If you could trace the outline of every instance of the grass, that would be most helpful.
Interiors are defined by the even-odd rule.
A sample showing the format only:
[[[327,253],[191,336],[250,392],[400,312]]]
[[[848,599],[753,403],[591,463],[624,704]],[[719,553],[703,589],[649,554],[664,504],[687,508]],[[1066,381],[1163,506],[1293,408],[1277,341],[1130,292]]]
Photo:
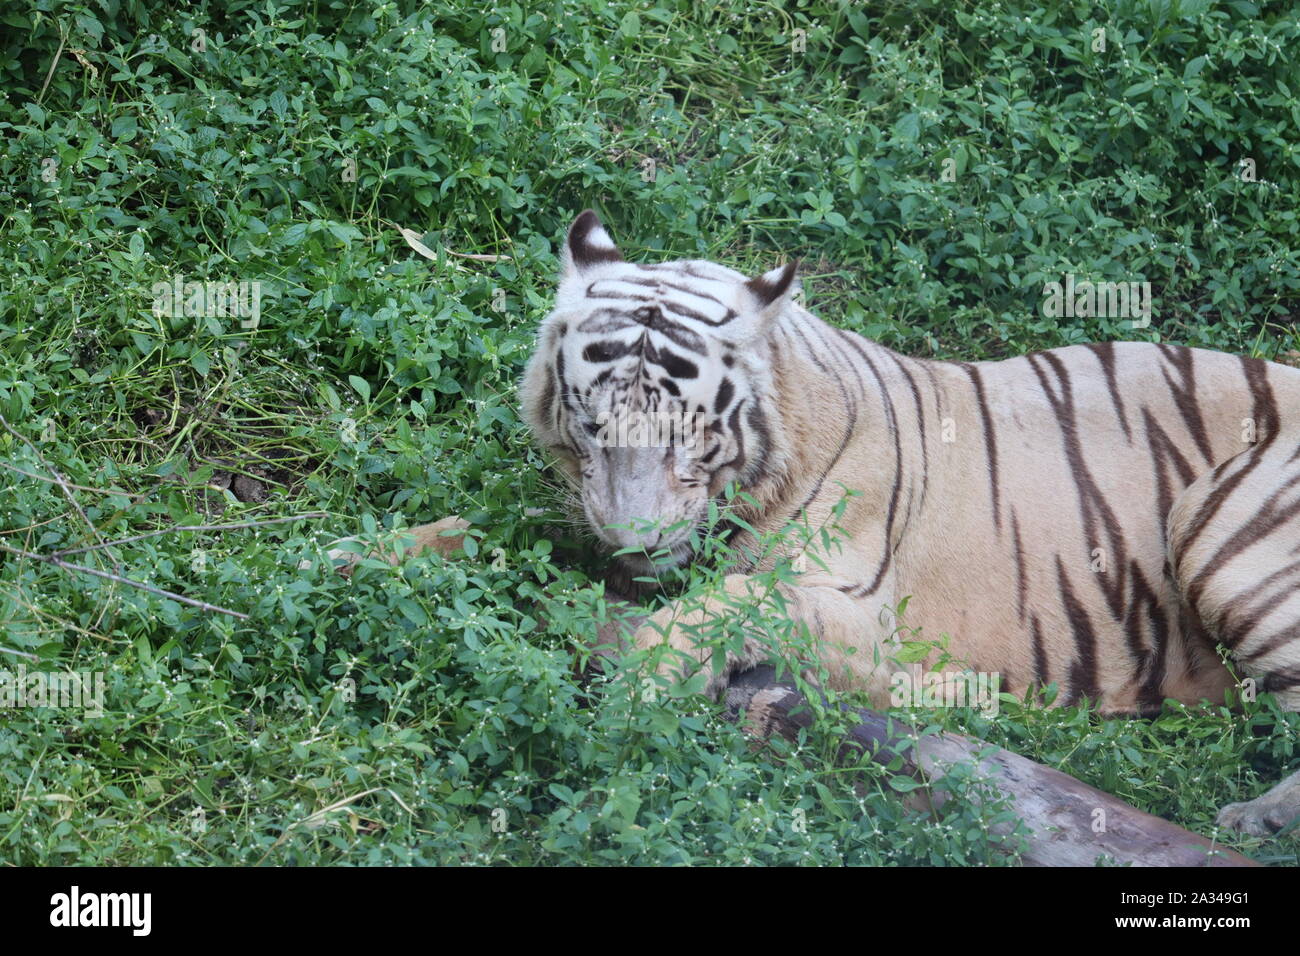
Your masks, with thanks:
[[[576,678],[584,643],[608,614],[587,544],[564,522],[560,489],[519,422],[515,384],[551,295],[559,236],[578,209],[597,206],[629,258],[710,257],[756,273],[788,255],[805,258],[806,299],[822,317],[912,354],[985,359],[1081,341],[1143,337],[1273,357],[1296,348],[1300,86],[1289,60],[1300,26],[1290,3],[1120,2],[1105,17],[1072,2],[652,5],[289,2],[27,1],[5,7],[0,45],[0,416],[0,543],[39,556],[184,526],[254,525],[142,537],[66,559],[248,616],[241,619],[7,551],[0,558],[0,644],[4,667],[104,675],[104,716],[38,706],[8,711],[0,722],[0,861],[11,863],[1015,863],[989,836],[1006,808],[955,799],[938,816],[911,815],[878,767],[851,774],[832,766],[830,720],[783,759],[756,752],[699,697],[663,693],[625,672],[591,697]],[[1264,698],[1241,709],[1171,710],[1155,721],[1104,720],[1082,709],[941,713],[936,723],[978,733],[1203,833],[1212,833],[1215,807],[1258,794],[1295,762],[1298,718]],[[360,570],[350,582],[298,562],[334,537],[456,513],[470,519],[475,559]],[[1043,282],[1063,275],[1153,283],[1157,314],[1147,330],[1112,319],[1045,319],[1038,307]],[[156,283],[260,281],[260,320],[154,311]],[[1297,863],[1296,837],[1224,841],[1270,863]],[[416,253],[398,229],[412,229],[435,258]]]

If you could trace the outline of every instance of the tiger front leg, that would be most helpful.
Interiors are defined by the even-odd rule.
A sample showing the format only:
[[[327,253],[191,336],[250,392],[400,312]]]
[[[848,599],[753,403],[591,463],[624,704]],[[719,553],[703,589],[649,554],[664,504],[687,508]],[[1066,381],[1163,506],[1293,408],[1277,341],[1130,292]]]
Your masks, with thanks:
[[[667,646],[657,664],[657,672],[682,683],[701,673],[705,674],[704,693],[715,699],[725,690],[732,676],[778,656],[813,680],[820,664],[825,666],[830,688],[866,688],[873,701],[888,701],[888,668],[875,666],[879,656],[872,652],[889,639],[880,627],[871,627],[875,618],[860,601],[850,598],[838,586],[769,585],[752,576],[727,575],[721,588],[703,598],[684,598],[655,612],[634,634],[634,645],[642,651]],[[713,669],[716,657],[721,656],[721,669]]]
[[[752,579],[745,575],[727,575],[719,592],[708,595],[702,600],[688,598],[677,601],[658,610],[634,634],[634,643],[637,649],[648,650],[668,645],[658,661],[657,673],[684,683],[702,671],[707,675],[703,693],[715,698],[725,687],[732,673],[757,665],[768,656],[752,625],[753,610],[762,602]],[[725,649],[723,669],[715,672],[713,668],[714,648],[724,641],[730,646]],[[734,633],[727,637],[728,629],[741,628],[739,649],[735,647]]]

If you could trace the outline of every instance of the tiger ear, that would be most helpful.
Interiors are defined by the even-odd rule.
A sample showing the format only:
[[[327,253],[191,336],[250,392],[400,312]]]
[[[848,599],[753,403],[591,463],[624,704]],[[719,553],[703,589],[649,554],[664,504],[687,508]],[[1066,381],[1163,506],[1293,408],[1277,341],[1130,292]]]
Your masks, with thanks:
[[[593,210],[588,209],[581,212],[570,227],[562,256],[561,282],[574,277],[597,264],[622,261],[623,257]]]
[[[798,286],[796,278],[798,259],[746,281],[744,285],[750,301],[750,311],[756,316],[759,330],[764,333],[778,315],[785,310]]]

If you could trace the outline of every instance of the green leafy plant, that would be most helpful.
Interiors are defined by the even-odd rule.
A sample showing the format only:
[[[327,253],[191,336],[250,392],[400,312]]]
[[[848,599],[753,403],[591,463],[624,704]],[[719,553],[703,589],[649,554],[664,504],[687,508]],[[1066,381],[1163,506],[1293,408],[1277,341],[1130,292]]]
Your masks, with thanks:
[[[806,300],[823,317],[911,353],[981,359],[1092,339],[1147,338],[1275,356],[1295,347],[1299,91],[1289,56],[1300,30],[1293,4],[1121,1],[1104,14],[1070,3],[705,5],[667,0],[630,10],[588,0],[500,4],[246,0],[171,6],[146,0],[24,0],[0,13],[0,416],[0,669],[102,675],[104,709],[23,707],[0,712],[0,861],[7,863],[533,863],[1002,864],[1017,857],[987,835],[1007,819],[996,801],[949,800],[936,815],[911,813],[883,767],[835,765],[837,719],[829,709],[805,740],[760,753],[700,697],[646,693],[634,667],[580,682],[594,631],[613,616],[588,539],[565,518],[564,492],[520,424],[515,384],[553,290],[559,237],[578,209],[598,205],[627,255],[645,261],[704,255],[758,273],[780,257],[803,256]],[[1240,710],[1172,708],[1156,721],[1107,721],[1083,709],[942,710],[926,728],[960,729],[1061,767],[1142,807],[1208,833],[1214,806],[1255,795],[1293,761],[1298,721],[1264,696]],[[321,557],[321,546],[346,533],[366,537],[456,512],[471,521],[465,559],[365,562],[344,580]],[[1150,328],[1108,318],[1049,319],[1040,310],[1043,283],[1064,275],[1152,282],[1156,303]],[[161,307],[158,285],[260,282],[259,316]],[[737,624],[784,647],[791,629],[774,599]],[[1280,842],[1230,841],[1272,862],[1296,862],[1294,833]],[[673,596],[704,592],[722,569],[669,576]],[[834,528],[790,528],[799,546],[833,547]],[[960,794],[980,784],[957,773],[937,784]],[[702,634],[721,648],[737,633]]]

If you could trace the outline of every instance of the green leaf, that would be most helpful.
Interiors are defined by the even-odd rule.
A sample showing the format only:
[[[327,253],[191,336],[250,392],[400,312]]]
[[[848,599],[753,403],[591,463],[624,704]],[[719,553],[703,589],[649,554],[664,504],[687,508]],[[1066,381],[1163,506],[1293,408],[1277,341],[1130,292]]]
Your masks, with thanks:
[[[926,642],[903,642],[900,649],[893,656],[898,663],[913,663],[923,661],[934,649],[933,644]]]
[[[905,142],[914,142],[919,138],[920,130],[920,118],[917,112],[909,112],[900,118],[893,127],[894,136]]]
[[[429,625],[429,618],[425,611],[416,603],[408,599],[403,599],[398,602],[398,607],[404,617],[413,624],[423,627]]]

